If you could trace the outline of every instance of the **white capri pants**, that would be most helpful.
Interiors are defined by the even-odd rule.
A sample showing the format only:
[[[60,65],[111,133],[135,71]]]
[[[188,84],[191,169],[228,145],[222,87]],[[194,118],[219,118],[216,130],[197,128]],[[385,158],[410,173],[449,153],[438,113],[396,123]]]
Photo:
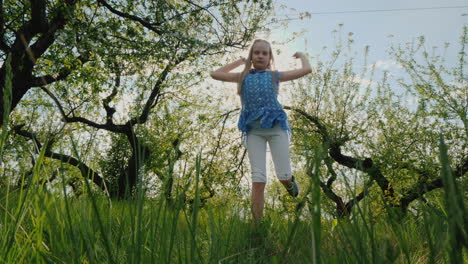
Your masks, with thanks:
[[[289,135],[287,131],[282,129],[280,124],[275,125],[273,128],[261,128],[259,119],[248,124],[253,128],[247,133],[245,145],[247,149],[251,166],[252,182],[260,182],[265,183],[267,182],[266,161],[266,145],[268,141],[277,177],[280,180],[288,180],[292,177],[290,160],[289,145]]]

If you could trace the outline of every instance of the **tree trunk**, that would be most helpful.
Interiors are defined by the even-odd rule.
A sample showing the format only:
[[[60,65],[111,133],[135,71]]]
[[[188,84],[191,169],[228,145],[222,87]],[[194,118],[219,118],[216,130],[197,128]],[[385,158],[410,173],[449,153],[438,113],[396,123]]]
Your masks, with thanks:
[[[135,191],[139,184],[141,179],[140,174],[141,169],[149,157],[151,152],[149,148],[140,142],[140,140],[132,133],[126,133],[127,137],[132,148],[132,155],[125,169],[123,169],[118,177],[116,184],[117,184],[116,188],[110,188],[113,190],[108,194],[112,197],[120,199],[129,199],[133,198]]]

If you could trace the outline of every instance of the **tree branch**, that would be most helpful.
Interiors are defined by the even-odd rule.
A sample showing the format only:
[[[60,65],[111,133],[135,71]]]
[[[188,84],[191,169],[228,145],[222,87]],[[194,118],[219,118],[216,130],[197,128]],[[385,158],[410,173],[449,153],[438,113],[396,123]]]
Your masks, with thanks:
[[[72,71],[69,69],[64,68],[58,73],[60,74],[51,74],[43,76],[37,77],[33,77],[30,82],[31,87],[39,87],[43,86],[59,81],[66,79]]]
[[[289,106],[284,106],[283,108],[287,110],[291,110],[296,112],[300,114],[307,119],[313,123],[318,129],[319,134],[320,134],[325,142],[328,142],[330,139],[328,132],[325,126],[325,125],[322,124],[318,118],[310,115],[304,111],[300,109],[291,107]]]
[[[344,207],[344,212],[346,212],[350,213],[353,206],[363,199],[368,193],[367,190],[368,187],[366,186],[370,186],[372,184],[373,180],[371,177],[364,185],[364,189],[356,196],[352,199],[347,202]]]
[[[329,149],[329,154],[335,161],[344,166],[364,172],[376,181],[379,186],[383,192],[385,196],[393,197],[394,191],[386,177],[382,173],[379,167],[375,164],[373,162],[371,158],[364,158],[363,160],[344,155],[341,152],[341,146],[334,142],[333,142]]]
[[[108,3],[104,0],[98,0],[98,3],[102,4],[105,7],[111,12],[117,15],[139,23],[150,30],[158,34],[159,35],[165,33],[161,31],[152,24],[137,16],[131,15],[127,13],[122,12],[114,8]]]
[[[332,166],[332,160],[331,158],[327,156],[324,160],[324,161],[331,176],[330,177],[327,181],[327,182],[326,186],[330,188],[331,188],[331,186],[336,179],[337,177],[337,175]]]
[[[90,168],[85,164],[79,160],[75,158],[68,155],[56,153],[51,151],[50,150],[52,146],[51,142],[46,143],[46,149],[44,153],[44,156],[64,162],[69,164],[79,169],[83,177],[87,179],[91,179],[93,183],[100,187],[104,191],[106,191],[106,183],[104,179],[96,172]],[[43,146],[37,138],[35,134],[28,131],[22,129],[23,125],[18,125],[13,128],[16,134],[17,134],[30,139],[34,142],[37,148],[35,148],[37,153],[41,153],[40,152]]]
[[[144,107],[140,116],[132,119],[125,124],[127,125],[142,124],[146,122],[148,118],[151,109],[156,105],[156,101],[157,97],[160,93],[162,84],[163,84],[167,77],[169,73],[172,69],[186,59],[184,57],[180,57],[171,64],[171,63],[167,65],[166,66],[163,71],[159,76],[158,80],[155,85],[154,85],[151,93]]]
[[[404,210],[406,210],[410,203],[417,199],[421,197],[425,194],[435,189],[443,187],[443,183],[442,178],[438,178],[428,182],[426,181],[420,181],[417,185],[412,187],[410,190],[406,191],[402,198],[399,199],[400,207]],[[464,158],[456,168],[453,172],[454,178],[460,178],[464,176],[468,171],[468,158]]]
[[[0,50],[1,50],[6,53],[8,53],[10,49],[10,47],[6,44],[5,39],[5,17],[3,4],[3,0],[0,0]]]
[[[1,40],[0,38],[0,51],[1,49],[4,53],[8,53],[9,52],[11,48],[7,45],[3,39],[3,36]]]
[[[38,39],[35,43],[31,45],[31,51],[35,59],[40,58],[48,48],[52,45],[55,40],[55,34],[59,29],[63,29],[66,23],[64,16],[59,14],[53,21],[46,32],[40,37]]]
[[[54,16],[50,25],[49,25],[47,20],[45,16],[45,3],[44,4],[44,10],[42,11],[44,14],[37,14],[38,18],[35,19],[41,19],[41,23],[45,24],[44,25],[41,32],[45,33],[31,46],[31,51],[33,55],[36,59],[42,56],[47,49],[52,45],[55,40],[55,35],[57,31],[64,28],[67,21],[65,13],[61,8],[55,17]],[[67,6],[71,6],[75,4],[77,0],[68,0],[64,2]],[[39,1],[31,0],[31,2],[42,2],[43,0]],[[33,19],[34,22],[34,16]]]
[[[44,86],[50,84],[54,82],[60,81],[65,79],[71,74],[74,69],[73,68],[69,68],[63,67],[58,74],[51,74],[37,77],[33,77],[29,83],[31,87],[39,87]],[[80,64],[82,65],[88,61],[90,59],[86,56],[81,55],[75,59],[82,63]]]
[[[50,96],[55,103],[57,107],[58,107],[61,114],[63,118],[66,118],[67,115],[65,113],[62,106],[56,96],[50,91],[46,88],[45,87],[41,87],[41,91],[42,89],[48,95]]]
[[[121,78],[120,73],[117,73],[115,79],[115,83],[112,91],[110,95],[103,100],[103,106],[105,109],[107,114],[106,115],[106,124],[113,124],[113,115],[116,111],[116,109],[112,107],[109,106],[110,101],[117,95],[117,90],[120,85]]]
[[[338,214],[339,217],[342,217],[349,214],[349,212],[346,212],[345,209],[345,205],[342,198],[335,193],[332,189],[331,186],[326,185],[323,181],[320,180],[320,186],[325,195],[330,199],[336,204],[336,210]]]
[[[327,129],[325,125],[322,124],[318,118],[310,115],[304,111],[300,109],[294,108],[288,106],[284,106],[284,108],[297,112],[310,121],[318,128],[318,133],[322,136],[323,140],[328,147],[328,150],[330,157],[340,164],[349,168],[358,170],[363,172],[367,174],[374,180],[375,180],[381,189],[385,196],[393,197],[394,191],[386,177],[382,173],[378,165],[374,164],[371,158],[359,159],[342,154],[341,147],[349,138],[334,139],[330,136]]]
[[[221,26],[224,31],[224,32],[228,32],[224,25],[220,22],[218,18],[210,12],[209,8],[213,6],[214,5],[208,5],[204,7],[201,6],[197,4],[192,1],[187,0],[183,0],[186,2],[198,8],[197,12],[203,10],[207,12],[218,24],[219,25]],[[216,6],[220,6],[224,3],[220,3]]]
[[[37,27],[39,32],[43,32],[47,31],[48,25],[48,23],[46,15],[46,1],[42,0],[30,0],[31,8],[31,23]]]
[[[77,123],[77,122],[85,124],[98,129],[102,129],[113,132],[122,134],[126,134],[130,132],[132,130],[126,125],[105,124],[100,124],[85,118],[81,117],[73,116],[75,117],[66,117],[65,116],[64,121],[68,123]]]
[[[348,201],[349,202],[344,203],[343,199],[334,192],[332,188],[332,185],[337,176],[336,172],[333,170],[330,158],[327,157],[328,161],[325,161],[329,172],[332,176],[329,179],[326,184],[320,180],[320,186],[322,190],[328,198],[335,202],[338,217],[342,218],[347,216],[351,213],[352,207],[364,198],[367,194],[366,188],[353,198]],[[366,186],[370,185],[373,180],[372,178],[364,185]]]
[[[184,1],[196,7],[196,9],[180,13],[178,13],[175,15],[167,19],[169,21],[185,15],[190,14],[197,13],[204,10],[204,11],[208,11],[210,7],[222,5],[224,3],[218,3],[218,5],[216,5],[213,3],[211,3],[205,6],[201,6],[191,1]]]
[[[221,130],[219,133],[219,135],[217,141],[216,146],[212,155],[211,158],[210,162],[209,162],[207,175],[210,175],[214,160],[217,155],[218,150],[219,150],[221,145],[221,141],[224,131],[226,123],[229,117],[229,114],[225,115],[222,125]]]
[[[41,89],[49,95],[55,103],[60,112],[62,116],[63,121],[67,123],[74,123],[78,122],[83,123],[92,127],[99,129],[103,129],[114,132],[123,134],[127,134],[130,130],[128,126],[126,125],[118,125],[106,123],[107,124],[100,124],[85,118],[75,116],[71,117],[68,117],[68,116],[65,112],[61,104],[55,95],[46,88],[45,87],[41,87]]]
[[[27,52],[30,60],[33,64],[45,51],[54,41],[54,33],[59,29],[64,27],[66,20],[63,11],[59,11],[57,15],[53,20],[52,25],[48,25],[46,17],[45,3],[44,0],[31,0],[31,7],[32,19],[21,26],[16,34],[16,38],[13,44],[12,49],[18,53],[25,51]],[[40,33],[44,33],[43,34],[30,49],[29,44],[33,37]],[[65,0],[65,5],[70,6],[75,4],[76,0]]]

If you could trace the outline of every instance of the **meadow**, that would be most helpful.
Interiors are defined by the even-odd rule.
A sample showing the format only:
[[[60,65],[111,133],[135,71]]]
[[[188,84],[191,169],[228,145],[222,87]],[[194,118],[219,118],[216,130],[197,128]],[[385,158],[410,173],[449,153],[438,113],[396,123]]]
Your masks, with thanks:
[[[437,206],[422,205],[404,215],[396,213],[390,207],[376,216],[366,199],[357,205],[349,218],[339,219],[320,217],[320,193],[318,202],[309,202],[300,197],[291,201],[297,208],[286,214],[267,205],[265,220],[257,228],[252,225],[248,206],[240,201],[229,200],[220,204],[208,202],[201,207],[198,190],[193,204],[185,204],[182,193],[176,203],[168,203],[163,196],[150,199],[144,197],[143,191],[132,200],[113,200],[92,191],[80,197],[68,197],[64,187],[62,194],[53,193],[43,185],[37,184],[24,189],[2,190],[0,198],[0,224],[1,232],[0,263],[462,263],[467,261],[466,233],[462,206],[464,198],[449,170],[444,164],[443,175],[446,184]],[[445,145],[441,145],[441,159],[446,160]],[[40,172],[39,166],[31,177],[37,177]]]

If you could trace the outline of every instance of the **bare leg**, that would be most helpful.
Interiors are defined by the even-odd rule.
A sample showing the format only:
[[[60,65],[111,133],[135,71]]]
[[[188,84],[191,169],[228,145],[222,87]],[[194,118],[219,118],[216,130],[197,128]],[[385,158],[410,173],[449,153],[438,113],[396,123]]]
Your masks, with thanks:
[[[266,183],[260,182],[253,182],[252,185],[252,212],[254,223],[255,225],[260,223],[263,219],[264,199],[264,191]]]

